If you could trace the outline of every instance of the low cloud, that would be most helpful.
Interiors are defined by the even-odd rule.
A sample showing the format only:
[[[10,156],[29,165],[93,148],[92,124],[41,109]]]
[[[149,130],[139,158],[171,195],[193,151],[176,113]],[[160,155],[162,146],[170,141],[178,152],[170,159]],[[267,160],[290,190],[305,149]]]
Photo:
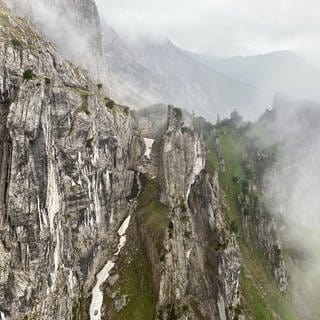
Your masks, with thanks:
[[[289,49],[301,52],[316,61],[319,52],[320,28],[318,21],[320,6],[319,2],[315,0],[307,0],[303,2],[291,0],[278,1],[274,0],[265,1],[245,0],[241,1],[231,0],[200,0],[196,2],[189,0],[166,0],[162,1],[148,0],[138,0],[133,2],[129,0],[97,0],[98,7],[104,18],[123,35],[132,37],[141,34],[150,33],[154,35],[171,38],[177,44],[187,49],[202,52],[210,52],[222,56],[255,54],[284,49]]]

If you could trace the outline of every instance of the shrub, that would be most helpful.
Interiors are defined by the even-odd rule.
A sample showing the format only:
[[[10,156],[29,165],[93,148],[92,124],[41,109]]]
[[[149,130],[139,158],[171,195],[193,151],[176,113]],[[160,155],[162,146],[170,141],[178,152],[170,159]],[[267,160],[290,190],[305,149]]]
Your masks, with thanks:
[[[115,102],[114,101],[110,99],[106,99],[105,101],[105,105],[108,109],[112,110],[114,107]]]
[[[178,117],[182,117],[182,110],[180,108],[174,107],[173,110]]]
[[[22,42],[15,38],[12,38],[11,41],[12,46],[17,49],[21,49],[23,46]]]
[[[33,70],[32,69],[28,69],[24,71],[23,75],[23,79],[24,81],[28,81],[34,79],[36,75],[35,74]]]
[[[238,233],[238,228],[237,223],[233,220],[232,220],[230,225],[232,232],[237,233]]]
[[[89,138],[88,140],[87,138],[86,145],[85,144],[86,148],[92,149],[93,147],[92,142],[93,144],[93,139],[95,138]]]
[[[180,200],[180,205],[179,205],[182,212],[185,213],[187,210],[187,208],[183,199]]]

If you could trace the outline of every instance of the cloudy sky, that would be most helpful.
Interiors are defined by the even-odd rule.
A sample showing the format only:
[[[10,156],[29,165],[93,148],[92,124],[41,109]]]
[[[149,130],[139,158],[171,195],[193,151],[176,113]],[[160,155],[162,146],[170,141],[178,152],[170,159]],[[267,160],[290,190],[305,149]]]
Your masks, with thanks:
[[[122,34],[135,36],[147,33],[158,38],[168,37],[180,46],[190,50],[201,52],[208,52],[218,55],[226,56],[235,55],[248,55],[276,50],[289,49],[297,51],[314,60],[318,60],[320,55],[320,2],[315,0],[196,0],[96,0],[100,10],[106,21]]]

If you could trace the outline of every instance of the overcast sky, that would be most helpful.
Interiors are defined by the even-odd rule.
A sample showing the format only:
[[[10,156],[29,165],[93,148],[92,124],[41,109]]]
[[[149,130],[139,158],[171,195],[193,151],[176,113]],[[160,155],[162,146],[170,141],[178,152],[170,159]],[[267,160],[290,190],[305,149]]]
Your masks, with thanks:
[[[312,59],[317,60],[320,53],[320,2],[316,0],[186,0],[96,0],[102,15],[108,23],[116,29],[119,33],[134,36],[147,33],[160,38],[168,37],[176,44],[187,49],[200,52],[208,52],[218,55],[226,56],[235,55],[248,55],[276,50],[289,49],[302,53]]]

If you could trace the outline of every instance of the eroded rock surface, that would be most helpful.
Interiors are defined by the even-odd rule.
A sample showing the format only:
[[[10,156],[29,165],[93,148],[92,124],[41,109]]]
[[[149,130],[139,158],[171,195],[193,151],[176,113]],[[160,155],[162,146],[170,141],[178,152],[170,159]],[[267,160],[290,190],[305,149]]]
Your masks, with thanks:
[[[0,52],[1,67],[0,72],[1,99],[0,104],[1,113],[0,132],[1,167],[0,172],[1,185],[0,194],[1,199],[0,284],[0,303],[2,312],[8,319],[20,319],[25,316],[47,319],[64,319],[71,318],[72,307],[90,295],[90,291],[95,281],[95,276],[117,249],[118,241],[117,228],[130,211],[126,197],[130,195],[134,173],[130,171],[137,157],[143,156],[135,151],[143,148],[134,146],[140,143],[143,147],[143,140],[137,139],[133,121],[126,108],[116,105],[111,109],[106,106],[106,96],[87,77],[83,71],[63,60],[53,47],[31,28],[25,20],[12,16],[1,3]]]

